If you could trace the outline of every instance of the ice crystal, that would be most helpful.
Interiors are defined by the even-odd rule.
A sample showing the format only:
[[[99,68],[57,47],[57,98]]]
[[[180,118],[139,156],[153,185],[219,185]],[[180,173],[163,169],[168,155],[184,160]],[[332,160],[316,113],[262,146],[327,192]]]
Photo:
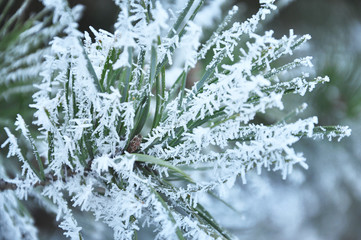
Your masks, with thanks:
[[[199,41],[202,31],[194,18],[204,1],[189,0],[176,19],[172,21],[170,12],[165,10],[158,1],[114,1],[120,9],[114,33],[89,27],[94,39],[86,31],[83,35],[76,28],[80,7],[70,8],[64,0],[42,1],[46,6],[54,8],[53,20],[66,25],[63,37],[55,37],[51,43],[51,51],[42,65],[42,81],[37,87],[32,108],[36,109],[34,124],[38,126],[39,136],[34,140],[23,119],[18,115],[16,127],[30,143],[37,163],[27,161],[21,153],[14,135],[7,128],[8,139],[2,146],[10,145],[9,156],[17,156],[23,165],[23,176],[15,179],[19,196],[25,198],[27,191],[40,191],[43,196],[51,199],[58,208],[57,217],[63,219],[59,226],[67,237],[74,239],[80,238],[82,230],[72,213],[72,207],[92,212],[97,220],[101,220],[113,229],[115,239],[132,239],[143,225],[153,226],[157,233],[156,239],[229,239],[233,237],[221,228],[198,201],[202,195],[231,188],[238,177],[247,183],[247,173],[254,170],[260,175],[263,168],[281,172],[284,179],[293,171],[294,165],[298,164],[307,169],[306,159],[294,150],[293,145],[303,137],[318,138],[324,136],[331,138],[349,136],[350,130],[344,127],[317,127],[317,117],[312,117],[289,122],[289,117],[270,124],[256,122],[257,115],[273,109],[284,110],[282,98],[287,92],[302,95],[314,88],[317,83],[329,81],[327,77],[309,78],[307,72],[281,81],[278,75],[299,67],[312,67],[311,57],[300,58],[280,67],[275,61],[285,55],[290,55],[305,42],[310,39],[310,35],[298,36],[292,30],[280,39],[273,38],[273,31],[257,32],[257,27],[276,7],[273,0],[261,0],[259,11],[243,23],[236,22],[229,26],[237,8],[233,8],[225,20],[209,40],[202,44]],[[185,87],[189,71],[208,53],[212,55],[201,77],[190,90]],[[166,70],[179,56],[181,60],[182,69],[177,79],[171,79]],[[290,114],[297,115],[305,105]],[[241,55],[234,54],[239,48]],[[35,186],[40,182],[43,187]]]

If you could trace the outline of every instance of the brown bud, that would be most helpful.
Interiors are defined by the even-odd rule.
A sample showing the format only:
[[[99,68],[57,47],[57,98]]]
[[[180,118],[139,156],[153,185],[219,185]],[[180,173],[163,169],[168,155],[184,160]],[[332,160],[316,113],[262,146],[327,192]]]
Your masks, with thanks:
[[[127,152],[132,153],[138,150],[140,146],[142,140],[142,136],[139,134],[135,136],[134,136],[132,140],[131,140],[127,149]]]

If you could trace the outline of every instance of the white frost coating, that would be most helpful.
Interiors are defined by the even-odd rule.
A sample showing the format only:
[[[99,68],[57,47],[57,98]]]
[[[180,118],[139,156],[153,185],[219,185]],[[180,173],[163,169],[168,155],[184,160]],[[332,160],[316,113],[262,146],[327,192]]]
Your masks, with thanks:
[[[85,129],[92,127],[91,120],[92,119],[71,119],[69,122],[70,125],[67,131],[72,132],[74,135],[74,139],[76,140],[80,140],[83,134]]]
[[[312,67],[311,57],[300,58],[282,66],[274,67],[276,60],[285,55],[292,55],[295,50],[309,39],[310,35],[298,36],[291,29],[288,35],[278,39],[273,36],[273,31],[256,32],[257,27],[264,18],[276,8],[273,0],[261,0],[261,9],[244,23],[235,22],[232,26],[227,27],[238,8],[233,8],[219,30],[200,48],[201,28],[189,19],[191,14],[187,15],[176,31],[171,30],[169,15],[158,1],[114,1],[120,9],[114,33],[89,27],[95,38],[91,38],[88,32],[84,34],[84,42],[79,41],[80,34],[77,29],[78,8],[71,9],[61,0],[53,1],[43,0],[45,5],[54,9],[54,19],[68,26],[65,30],[65,36],[53,38],[49,54],[42,65],[42,82],[36,86],[32,107],[36,110],[34,123],[40,132],[41,152],[46,177],[41,194],[51,199],[57,207],[57,218],[67,237],[78,240],[82,230],[72,213],[72,207],[93,213],[95,219],[103,222],[113,229],[115,239],[131,240],[142,225],[153,226],[157,233],[156,239],[177,239],[181,235],[190,239],[223,239],[226,234],[205,221],[198,214],[207,215],[198,204],[202,195],[214,190],[224,194],[234,185],[238,178],[244,183],[249,182],[248,172],[255,171],[260,175],[263,169],[281,172],[284,179],[293,172],[293,167],[298,164],[307,169],[306,160],[302,154],[295,151],[293,145],[303,137],[320,138],[325,136],[329,138],[349,136],[350,131],[347,127],[317,128],[317,117],[289,121],[292,117],[302,111],[306,106],[302,105],[284,118],[267,125],[255,121],[256,115],[275,108],[283,110],[282,96],[289,92],[301,95],[313,90],[316,84],[329,81],[328,77],[317,77],[310,80],[307,72],[292,78],[287,72],[298,67]],[[15,156],[22,162],[23,176],[9,181],[17,185],[17,193],[20,198],[26,198],[39,180],[20,150],[14,135],[6,128],[8,138],[0,147],[9,146],[8,157]],[[179,94],[177,89],[182,88],[182,82],[170,89],[181,72],[188,73],[206,54],[213,55],[200,80],[191,88]],[[36,145],[22,117],[18,114],[16,126],[31,143],[36,154]],[[238,57],[234,53],[240,40],[245,42],[245,49],[241,48]],[[209,9],[219,6],[224,1],[217,0],[210,4]],[[157,102],[157,109],[147,110],[150,101]],[[166,70],[163,78],[163,68],[174,63],[173,72]],[[156,83],[158,90],[153,91],[150,80]],[[189,178],[183,169],[192,169]],[[163,97],[161,86],[167,86]],[[280,73],[284,74],[282,81],[277,77]],[[156,48],[156,59],[151,56]],[[200,1],[195,1],[192,10]],[[149,114],[157,113],[157,118]],[[175,183],[174,179],[184,180]]]
[[[150,14],[154,17],[154,21],[147,23],[147,11],[141,5],[139,1],[131,0],[128,5],[128,1],[114,1],[119,6],[121,10],[118,16],[118,19],[114,26],[115,30],[114,36],[115,36],[114,46],[121,49],[125,49],[132,48],[136,50],[141,46],[145,49],[149,50],[152,44],[157,41],[157,36],[163,35],[163,30],[168,28],[167,22],[169,18],[168,14],[162,7],[159,1],[156,1],[154,8],[150,7]],[[119,58],[114,64],[114,68],[116,69],[127,65],[128,52],[124,51]],[[164,54],[165,55],[171,54],[169,52]],[[129,10],[133,14],[129,15]],[[162,43],[160,47],[164,47]]]
[[[77,226],[77,223],[75,219],[69,214],[67,214],[66,216],[65,214],[64,220],[60,223],[59,227],[65,231],[64,234],[67,238],[68,237],[73,240],[79,239],[80,233],[80,232],[82,228]]]
[[[184,65],[184,69],[187,70],[187,69],[195,67],[195,66],[197,62],[198,48],[200,45],[199,38],[200,40],[201,29],[199,26],[194,23],[190,21],[187,26],[186,29],[187,33],[183,38],[182,42],[179,47],[180,47],[179,52],[182,52],[184,55],[185,63],[181,64]],[[180,54],[176,56],[182,58],[182,56],[179,56]]]
[[[92,165],[92,169],[98,173],[99,174],[100,174],[105,171],[108,171],[108,167],[112,167],[113,163],[112,159],[105,155],[98,157],[94,159]]]
[[[1,145],[1,149],[9,145],[9,151],[7,155],[7,158],[15,156],[22,164],[22,176],[26,178],[22,179],[16,178],[10,181],[11,182],[16,184],[17,186],[16,192],[17,196],[21,199],[25,199],[26,201],[28,194],[29,191],[30,193],[35,184],[39,182],[39,180],[35,173],[32,170],[29,164],[25,159],[18,145],[16,137],[12,134],[8,128],[5,128],[5,131],[8,136],[8,139]]]
[[[59,23],[63,26],[67,26],[64,31],[68,34],[71,35],[79,37],[82,35],[77,29],[78,25],[76,21],[80,18],[83,8],[81,5],[77,5],[72,8],[72,9],[69,7],[67,2],[63,0],[42,0],[42,2],[46,8],[52,9],[53,11],[53,23]]]
[[[37,234],[37,229],[35,228],[33,219],[27,213],[23,211],[24,207],[20,201],[19,202],[14,193],[9,191],[5,191],[0,193],[0,228],[1,230],[0,235],[0,239],[20,239],[33,240],[38,239]],[[5,173],[0,165],[0,176],[5,178]]]
[[[23,118],[18,113],[17,118],[17,119],[15,123],[16,129],[17,130],[21,130],[21,131],[25,137],[29,140],[28,136],[29,136],[30,133],[29,132],[28,128],[25,123]]]

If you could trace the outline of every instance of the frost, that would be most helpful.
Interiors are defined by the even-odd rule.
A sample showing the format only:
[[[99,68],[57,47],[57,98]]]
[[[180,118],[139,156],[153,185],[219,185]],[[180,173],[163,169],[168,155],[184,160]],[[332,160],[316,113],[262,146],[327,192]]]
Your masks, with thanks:
[[[0,192],[0,230],[1,228],[0,237],[2,239],[20,239],[33,240],[37,239],[37,230],[34,225],[34,221],[24,209],[24,207],[21,203],[11,191]],[[2,177],[4,176],[3,169],[0,169],[0,176]]]
[[[6,128],[7,139],[0,147],[9,146],[8,157],[16,156],[22,164],[22,176],[7,181],[15,184],[18,197],[26,199],[28,193],[36,190],[53,202],[57,208],[57,217],[66,237],[80,239],[82,228],[72,212],[73,208],[92,213],[97,221],[102,221],[113,229],[114,239],[132,239],[143,226],[151,226],[157,232],[156,239],[229,239],[233,238],[215,222],[199,200],[203,196],[217,191],[222,198],[239,179],[246,184],[252,171],[262,175],[262,171],[279,171],[285,180],[298,165],[307,169],[306,158],[292,147],[302,138],[343,138],[352,132],[346,127],[319,127],[317,117],[299,119],[295,117],[306,108],[305,103],[284,117],[263,122],[257,118],[269,111],[284,110],[283,95],[291,93],[303,96],[319,83],[329,82],[328,77],[311,77],[305,70],[312,67],[311,57],[299,58],[279,67],[276,60],[292,54],[309,39],[309,35],[297,36],[293,30],[278,40],[271,29],[263,33],[257,30],[264,19],[276,9],[273,0],[260,0],[261,8],[243,23],[235,22],[229,26],[238,7],[232,9],[209,40],[200,44],[202,30],[194,17],[204,1],[189,1],[179,13],[177,19],[171,19],[171,12],[165,9],[159,1],[114,1],[120,11],[112,33],[90,27],[94,40],[89,33],[81,33],[76,29],[81,7],[70,8],[63,0],[52,1],[44,0],[45,7],[53,9],[53,21],[66,25],[62,35],[53,38],[48,54],[41,66],[42,81],[35,86],[34,103],[30,105],[35,111],[33,124],[39,129],[31,132],[22,117],[18,115],[15,124],[30,145],[34,159],[23,156],[15,136]],[[187,89],[186,84],[192,76],[190,69],[197,71],[197,63],[208,54],[212,57],[201,73],[202,77]],[[215,1],[207,7],[212,9],[225,1]],[[288,73],[301,67],[296,76]]]
[[[184,51],[184,53],[187,53],[185,59],[184,67],[186,71],[188,68],[192,68],[196,66],[198,51],[197,53],[198,48],[200,45],[199,40],[201,32],[201,31],[200,27],[192,22],[189,22],[186,28],[187,33],[184,37],[181,45],[180,46],[180,51]]]

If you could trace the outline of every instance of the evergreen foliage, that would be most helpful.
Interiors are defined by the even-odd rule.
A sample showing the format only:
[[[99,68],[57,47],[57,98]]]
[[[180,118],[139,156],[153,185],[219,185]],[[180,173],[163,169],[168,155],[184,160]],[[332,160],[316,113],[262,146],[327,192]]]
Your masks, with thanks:
[[[233,8],[211,37],[205,43],[200,43],[201,29],[194,20],[198,12],[202,10],[203,0],[189,0],[181,11],[175,14],[163,8],[161,2],[144,0],[114,1],[120,11],[112,33],[90,27],[91,35],[76,30],[81,7],[70,8],[65,0],[43,0],[46,11],[51,11],[52,26],[44,27],[48,17],[18,35],[20,49],[28,49],[22,38],[40,28],[49,33],[46,37],[58,35],[52,39],[50,48],[13,54],[10,43],[0,57],[9,55],[21,62],[36,56],[34,64],[18,71],[17,60],[0,65],[1,76],[8,92],[16,91],[17,79],[30,79],[40,71],[41,80],[37,83],[31,106],[35,111],[33,124],[38,128],[36,133],[30,131],[21,114],[17,115],[15,126],[32,151],[32,155],[22,153],[25,147],[19,147],[18,140],[9,128],[4,128],[8,137],[1,146],[9,149],[8,158],[15,156],[22,164],[21,175],[11,179],[1,172],[0,197],[9,217],[16,215],[14,206],[6,200],[11,188],[19,199],[26,199],[30,195],[51,200],[56,208],[60,228],[64,230],[64,235],[72,239],[83,239],[82,229],[73,213],[74,208],[90,213],[113,229],[115,239],[136,239],[138,231],[147,224],[156,230],[158,239],[232,239],[237,237],[229,234],[203,206],[200,200],[203,195],[211,194],[222,201],[222,192],[231,188],[238,177],[246,184],[248,171],[257,171],[260,175],[263,168],[280,172],[284,180],[297,163],[307,169],[306,159],[292,147],[303,137],[314,138],[340,138],[350,135],[350,128],[340,126],[317,126],[317,117],[300,119],[296,117],[306,106],[301,107],[272,123],[260,123],[254,120],[257,115],[273,108],[283,109],[282,97],[286,94],[304,95],[319,83],[329,82],[328,77],[310,78],[308,73],[294,70],[312,67],[311,57],[299,58],[281,66],[276,64],[276,60],[291,54],[310,39],[310,35],[296,36],[293,31],[279,39],[273,37],[273,31],[267,31],[262,34],[256,32],[257,28],[276,7],[273,0],[260,0],[259,11],[243,23],[230,21],[238,8]],[[204,61],[207,54],[213,56],[191,89],[186,89],[186,82],[197,62]],[[174,62],[181,62],[182,68],[176,76],[171,70]],[[23,221],[20,232],[32,227],[32,221]],[[42,31],[30,36],[40,41]],[[0,46],[6,46],[7,40],[2,38]],[[29,239],[37,238],[33,231]],[[13,78],[14,87],[7,79]],[[32,81],[23,84],[32,87]],[[241,52],[239,56],[234,55],[236,50]]]

